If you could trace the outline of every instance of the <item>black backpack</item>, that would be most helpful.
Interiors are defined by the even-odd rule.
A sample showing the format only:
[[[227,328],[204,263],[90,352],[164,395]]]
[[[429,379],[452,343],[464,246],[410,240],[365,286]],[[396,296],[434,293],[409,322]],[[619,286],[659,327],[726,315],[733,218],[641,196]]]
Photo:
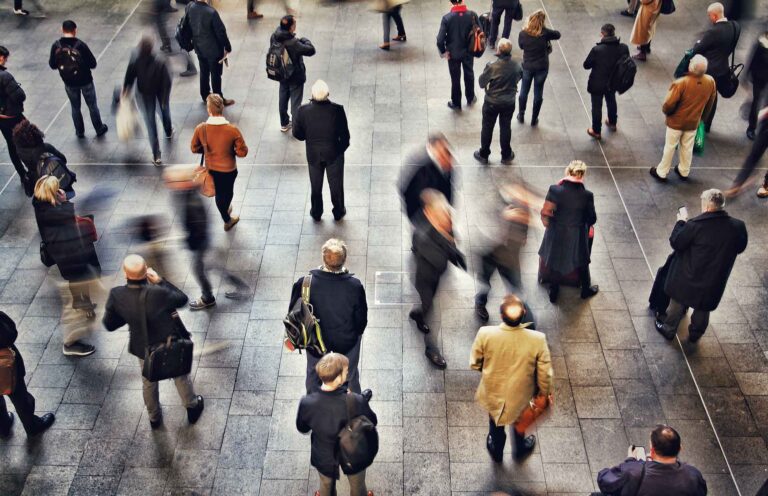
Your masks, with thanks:
[[[609,85],[609,89],[612,91],[616,91],[620,94],[623,94],[633,86],[635,77],[637,70],[636,64],[628,54],[625,54],[618,60],[610,78]]]
[[[266,57],[266,67],[267,77],[272,80],[279,81],[287,81],[294,74],[295,66],[287,50],[285,43],[276,40],[271,42]]]
[[[177,24],[175,32],[175,38],[181,48],[182,49],[189,52],[194,49],[192,31],[188,21],[188,13],[189,9],[192,4],[190,3],[185,10],[185,12]]]
[[[64,45],[59,45],[55,52],[55,61],[61,77],[66,81],[70,81],[77,77],[81,69],[82,59],[82,55],[78,49],[79,41],[71,47]]]
[[[37,177],[39,178],[45,175],[49,175],[58,177],[61,189],[66,190],[70,189],[74,181],[70,171],[69,171],[60,158],[50,153],[47,152],[42,154],[37,164]]]
[[[304,277],[302,284],[301,297],[296,301],[283,321],[285,327],[287,344],[293,349],[298,349],[300,353],[302,349],[316,357],[321,357],[327,353],[327,349],[323,341],[319,320],[314,316],[312,306],[310,303],[310,289],[312,276],[311,274]]]
[[[338,434],[338,445],[339,461],[343,472],[348,475],[356,474],[370,466],[373,462],[378,452],[379,446],[379,440],[376,428],[369,418],[363,415],[353,416],[354,408],[354,398],[351,394],[347,394],[345,399],[348,419],[347,423]]]

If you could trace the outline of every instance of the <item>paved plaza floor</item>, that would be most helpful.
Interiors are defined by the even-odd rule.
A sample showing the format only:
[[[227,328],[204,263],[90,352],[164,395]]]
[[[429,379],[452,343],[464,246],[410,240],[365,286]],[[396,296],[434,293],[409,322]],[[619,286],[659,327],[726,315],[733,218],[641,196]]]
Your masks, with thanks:
[[[269,36],[283,12],[280,1],[261,4],[265,19],[245,24],[245,0],[216,0],[235,48],[224,76],[224,95],[238,102],[225,115],[241,127],[250,151],[240,163],[234,205],[242,220],[229,234],[222,231],[211,200],[209,207],[219,261],[248,280],[254,290],[247,300],[226,300],[217,279],[218,305],[209,311],[181,313],[196,342],[194,386],[207,402],[198,425],[189,426],[171,383],[160,385],[166,426],[152,432],[142,400],[139,367],[127,350],[127,330],[107,334],[99,325],[91,338],[98,352],[81,360],[62,356],[60,327],[70,325],[60,303],[61,276],[41,265],[38,252],[39,236],[29,200],[23,195],[3,145],[0,154],[0,307],[18,323],[28,382],[40,412],[56,412],[56,424],[42,436],[29,442],[17,421],[11,438],[0,440],[0,495],[312,495],[319,482],[309,463],[310,439],[295,430],[295,413],[304,385],[305,358],[281,348],[282,324],[293,280],[320,263],[319,246],[332,235],[348,241],[349,267],[366,285],[370,310],[361,363],[361,386],[374,390],[373,409],[378,413],[381,450],[366,479],[376,495],[587,494],[596,489],[596,472],[624,459],[628,444],[646,445],[651,427],[665,421],[681,431],[684,459],[703,471],[711,494],[753,496],[768,475],[768,265],[766,204],[749,191],[726,208],[748,224],[750,247],[737,261],[723,299],[699,345],[672,342],[658,336],[646,303],[653,275],[670,251],[668,240],[678,205],[696,213],[702,189],[728,187],[750,146],[738,111],[747,91],[721,102],[703,155],[695,157],[690,181],[657,184],[646,171],[659,160],[664,140],[662,102],[679,58],[705,26],[706,0],[679,1],[674,16],[662,16],[649,60],[640,65],[635,86],[619,99],[619,129],[598,143],[587,137],[589,101],[582,61],[599,36],[600,24],[614,22],[620,37],[628,41],[632,21],[617,14],[624,0],[523,0],[525,12],[544,7],[564,38],[554,45],[539,127],[513,123],[514,166],[501,167],[495,142],[490,169],[477,166],[471,154],[479,145],[481,105],[456,114],[448,109],[449,75],[433,44],[441,16],[449,7],[448,1],[414,0],[402,9],[408,41],[381,52],[381,18],[363,1],[299,1],[298,32],[314,41],[318,55],[306,60],[309,80],[326,79],[333,99],[346,107],[352,136],[345,175],[348,217],[334,224],[328,202],[322,223],[311,222],[304,145],[279,131],[277,84],[265,78],[264,61]],[[174,214],[144,138],[119,143],[109,105],[112,90],[122,79],[129,55],[147,24],[148,0],[63,0],[52,3],[47,20],[13,17],[7,0],[0,15],[0,43],[12,51],[8,66],[27,92],[26,113],[66,155],[78,175],[76,204],[81,214],[93,213],[101,237],[97,248],[104,272],[98,310],[103,309],[105,291],[123,281],[119,265],[126,254],[145,249],[129,228],[131,219],[144,214],[164,215],[168,223],[166,275],[195,298],[198,294]],[[551,305],[536,278],[538,249],[543,231],[539,222],[531,229],[523,260],[524,292],[552,349],[556,387],[554,408],[536,424],[537,450],[523,463],[513,463],[508,447],[503,464],[493,464],[485,449],[487,417],[472,399],[480,374],[469,369],[469,349],[479,324],[473,315],[474,269],[495,225],[495,185],[519,177],[541,191],[561,177],[564,166],[577,157],[588,164],[587,185],[594,193],[598,217],[591,269],[600,294],[585,302],[565,288],[557,305]],[[458,155],[457,229],[460,247],[470,256],[470,274],[451,268],[441,287],[433,331],[438,333],[449,366],[444,372],[432,368],[424,356],[421,336],[406,316],[415,294],[410,285],[410,233],[394,184],[403,162],[423,145],[429,131],[444,131]],[[76,140],[60,78],[47,67],[48,51],[64,18],[72,18],[100,61],[95,76],[101,110],[112,130],[100,140],[87,125],[87,140]],[[177,136],[162,146],[168,164],[195,162],[188,145],[194,126],[205,118],[195,79],[175,79],[171,101]],[[743,62],[757,26],[747,24],[736,58]],[[495,278],[489,306],[493,321],[503,290]],[[84,202],[92,191],[115,193],[104,201]],[[475,63],[476,75],[492,57],[490,52]],[[485,11],[487,1],[470,0],[469,8]],[[183,69],[182,57],[172,58],[177,72]]]

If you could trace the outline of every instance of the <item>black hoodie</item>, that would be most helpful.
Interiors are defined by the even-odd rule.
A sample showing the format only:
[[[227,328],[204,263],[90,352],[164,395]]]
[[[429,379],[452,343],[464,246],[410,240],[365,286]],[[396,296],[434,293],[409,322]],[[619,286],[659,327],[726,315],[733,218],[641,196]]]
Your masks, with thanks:
[[[303,60],[303,56],[313,56],[316,52],[315,48],[309,40],[305,38],[297,38],[294,33],[278,28],[271,37],[271,43],[279,42],[284,44],[290,58],[294,65],[294,71],[290,78],[285,83],[293,85],[302,84],[306,83],[306,69]]]

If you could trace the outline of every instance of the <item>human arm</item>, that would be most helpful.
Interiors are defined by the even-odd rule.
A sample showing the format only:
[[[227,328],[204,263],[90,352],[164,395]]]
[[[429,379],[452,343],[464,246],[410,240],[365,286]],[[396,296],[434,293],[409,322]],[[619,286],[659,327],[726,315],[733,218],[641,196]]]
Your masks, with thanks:
[[[52,44],[49,57],[49,67],[54,70],[58,69],[57,64],[55,58],[56,60],[56,52],[59,46],[59,42],[57,41]]]
[[[237,127],[234,127],[236,133],[234,143],[234,149],[236,157],[242,158],[246,156],[248,152],[248,148],[240,131]]]
[[[21,86],[10,73],[6,71],[3,78],[0,81],[2,84],[2,88],[0,92],[6,96],[6,100],[14,102],[19,105],[26,100],[26,95]]]
[[[368,310],[365,288],[360,284],[357,302],[353,310],[353,318],[354,326],[358,335],[362,335],[367,327],[368,319]]]
[[[81,41],[77,44],[77,48],[81,53],[82,59],[86,66],[90,69],[95,69],[97,66],[97,61],[94,55],[91,51],[87,44]]]
[[[545,336],[541,336],[542,346],[537,356],[536,372],[537,378],[538,394],[549,396],[552,392],[553,369],[552,368],[550,351],[547,344]]]
[[[310,57],[316,54],[316,50],[310,40],[306,38],[301,38],[296,40],[295,44],[293,45],[296,55],[301,56],[306,56]]]
[[[151,283],[163,289],[164,293],[163,301],[166,303],[168,310],[173,311],[189,303],[187,295],[170,282],[160,277],[152,268],[147,268],[147,280]]]
[[[301,291],[303,280],[303,276],[295,283],[292,288],[290,300],[288,310],[290,312],[296,302],[301,296]]]
[[[48,142],[44,143],[44,147],[46,152],[50,153],[58,158],[65,164],[67,163],[67,159],[65,155]]]
[[[745,251],[748,243],[748,234],[746,228],[743,223],[741,223],[739,232],[738,236],[737,251],[739,254]]]
[[[586,208],[584,215],[585,224],[590,227],[594,225],[597,220],[595,208],[594,203],[594,197],[591,192],[587,191],[588,197]]]
[[[475,338],[471,349],[470,356],[470,361],[469,365],[473,370],[482,371],[483,366],[484,362],[484,333],[482,327],[478,332]]]
[[[378,420],[376,415],[370,407],[369,402],[365,398],[358,394],[356,397],[360,411],[358,412],[368,418],[374,425],[378,425]]]
[[[105,312],[102,321],[102,323],[107,331],[113,331],[121,327],[126,324],[125,320],[115,309],[114,293],[110,292],[105,308]]]
[[[695,236],[696,229],[694,223],[688,222],[684,220],[678,220],[676,223],[670,236],[670,246],[676,251],[681,252],[686,250],[692,243]]]
[[[482,73],[479,78],[478,82],[480,87],[486,90],[486,87],[490,81],[491,72],[492,70],[491,63],[487,63]]]
[[[437,35],[436,42],[437,47],[440,54],[442,56],[446,54],[447,30],[447,23],[444,17],[441,21],[440,27]],[[447,55],[450,56],[450,54]]]
[[[126,69],[123,85],[122,93],[126,93],[132,88],[137,76],[136,69],[136,56],[134,55],[131,59]]]
[[[301,433],[306,434],[310,432],[311,428],[308,423],[306,412],[307,408],[305,404],[305,399],[307,398],[306,396],[301,399],[298,410],[297,414],[296,423],[297,430]]]
[[[212,24],[213,31],[219,45],[223,47],[223,48],[226,53],[221,55],[223,56],[227,53],[231,53],[232,49],[227,33],[226,28],[217,11],[213,17]]]
[[[191,151],[196,154],[203,153],[203,148],[201,136],[201,128],[206,124],[201,124],[196,127],[193,134],[191,141]]]
[[[350,135],[346,113],[343,106],[339,106],[339,110],[338,131],[339,147],[342,152],[346,151],[350,144]]]
[[[551,185],[546,196],[545,201],[540,213],[541,220],[544,227],[549,227],[550,221],[554,217],[557,207],[554,190]]]
[[[714,39],[714,32],[711,28],[702,35],[700,39],[696,41],[692,49],[693,55],[705,53],[711,49],[715,40]]]
[[[681,95],[681,91],[682,83],[677,82],[683,80],[676,80],[671,84],[664,102],[662,106],[662,111],[665,115],[669,116],[673,114],[676,110],[679,104]]]
[[[587,70],[589,70],[593,68],[595,59],[595,48],[593,48],[589,53],[583,64],[583,68]]]
[[[559,31],[546,28],[545,27],[543,32],[546,40],[550,41],[554,40],[558,40],[561,38],[561,34]]]
[[[623,488],[627,483],[629,479],[629,473],[623,470],[625,464],[623,463],[613,467],[602,469],[598,474],[597,480],[598,486],[601,492],[607,494],[620,494]]]
[[[295,138],[300,141],[306,141],[306,129],[304,116],[305,110],[305,106],[300,106],[297,111],[292,124],[292,133]]]

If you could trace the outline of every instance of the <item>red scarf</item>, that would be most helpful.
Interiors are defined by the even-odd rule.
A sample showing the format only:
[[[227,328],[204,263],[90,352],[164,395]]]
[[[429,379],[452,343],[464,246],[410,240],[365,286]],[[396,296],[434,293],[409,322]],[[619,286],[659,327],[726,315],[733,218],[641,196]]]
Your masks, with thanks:
[[[452,6],[451,11],[452,12],[463,13],[467,12],[467,6],[462,4],[463,5],[456,5]]]

